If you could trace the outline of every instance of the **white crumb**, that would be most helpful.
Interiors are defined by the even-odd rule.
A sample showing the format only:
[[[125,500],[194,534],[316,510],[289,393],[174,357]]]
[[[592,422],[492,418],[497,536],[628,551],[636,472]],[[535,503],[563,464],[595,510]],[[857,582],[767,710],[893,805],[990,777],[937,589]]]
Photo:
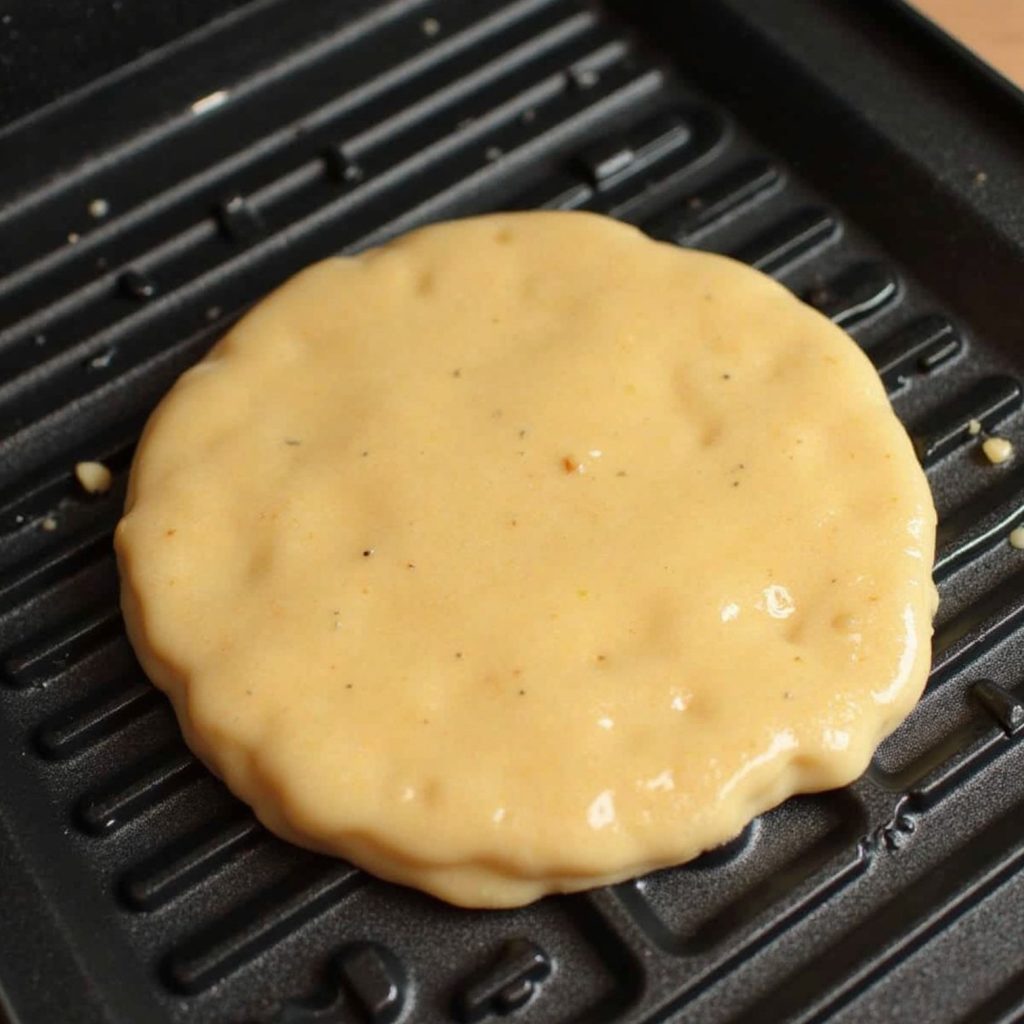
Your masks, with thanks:
[[[76,464],[75,471],[78,482],[85,491],[90,494],[106,493],[112,484],[112,473],[103,463],[95,461],[84,461]]]
[[[996,465],[1004,463],[1011,459],[1014,453],[1013,445],[1009,440],[999,437],[989,437],[982,443],[982,450],[989,462]]]
[[[1011,546],[1017,549],[1024,549],[1024,526],[1018,526],[1009,533],[1009,541]]]

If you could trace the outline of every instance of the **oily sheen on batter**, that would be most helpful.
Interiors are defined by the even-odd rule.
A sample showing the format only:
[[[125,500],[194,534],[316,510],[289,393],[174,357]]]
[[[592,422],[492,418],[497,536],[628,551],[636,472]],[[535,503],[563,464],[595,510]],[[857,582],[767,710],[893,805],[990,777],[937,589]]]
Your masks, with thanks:
[[[327,260],[302,272],[248,314],[167,396],[145,428],[116,540],[128,630],[146,671],[171,697],[189,745],[279,835],[466,906],[509,906],[679,863],[731,838],[754,816],[792,794],[849,783],[918,698],[926,678],[935,595],[931,580],[935,516],[926,481],[869,361],[844,333],[768,278],[727,259],[654,243],[635,230],[587,213],[495,215],[427,228],[357,258]]]

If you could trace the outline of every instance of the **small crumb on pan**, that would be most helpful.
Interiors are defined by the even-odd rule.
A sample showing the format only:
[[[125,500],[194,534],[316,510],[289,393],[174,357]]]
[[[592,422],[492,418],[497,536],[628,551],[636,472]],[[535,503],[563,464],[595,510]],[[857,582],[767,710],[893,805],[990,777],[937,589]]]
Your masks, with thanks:
[[[985,456],[991,463],[996,465],[1004,463],[1011,459],[1014,453],[1013,446],[1009,440],[999,437],[989,437],[982,444],[982,450]]]
[[[84,461],[76,463],[75,470],[76,478],[83,489],[90,494],[106,493],[112,484],[112,473],[103,463],[96,461]]]

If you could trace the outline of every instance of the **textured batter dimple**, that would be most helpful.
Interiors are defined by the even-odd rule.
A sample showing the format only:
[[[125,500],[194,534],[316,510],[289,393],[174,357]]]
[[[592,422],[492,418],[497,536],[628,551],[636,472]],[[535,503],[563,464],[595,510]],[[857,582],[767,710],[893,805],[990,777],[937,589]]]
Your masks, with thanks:
[[[254,309],[163,400],[141,439],[117,542],[128,631],[146,671],[171,696],[188,743],[276,833],[464,905],[505,907],[679,863],[735,836],[752,817],[794,793],[848,783],[918,698],[926,677],[935,594],[930,580],[935,517],[926,482],[869,361],[842,332],[766,277],[726,259],[656,244],[633,229],[587,214],[498,215],[428,228],[357,258],[328,260],[304,271]]]

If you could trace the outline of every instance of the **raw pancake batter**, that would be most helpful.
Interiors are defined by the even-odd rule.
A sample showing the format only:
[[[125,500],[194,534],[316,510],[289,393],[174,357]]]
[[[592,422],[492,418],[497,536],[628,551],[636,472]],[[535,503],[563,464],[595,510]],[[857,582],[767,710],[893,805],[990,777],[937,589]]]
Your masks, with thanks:
[[[926,678],[935,595],[931,580],[935,516],[926,481],[870,363],[846,335],[767,277],[727,259],[654,243],[633,229],[587,213],[538,213],[484,217],[428,228],[354,259],[329,259],[302,272],[253,310],[164,399],[143,434],[117,539],[127,628],[146,671],[171,696],[190,747],[278,834],[466,906],[508,906],[677,864],[733,837],[751,818],[794,793],[848,784],[918,698]]]

